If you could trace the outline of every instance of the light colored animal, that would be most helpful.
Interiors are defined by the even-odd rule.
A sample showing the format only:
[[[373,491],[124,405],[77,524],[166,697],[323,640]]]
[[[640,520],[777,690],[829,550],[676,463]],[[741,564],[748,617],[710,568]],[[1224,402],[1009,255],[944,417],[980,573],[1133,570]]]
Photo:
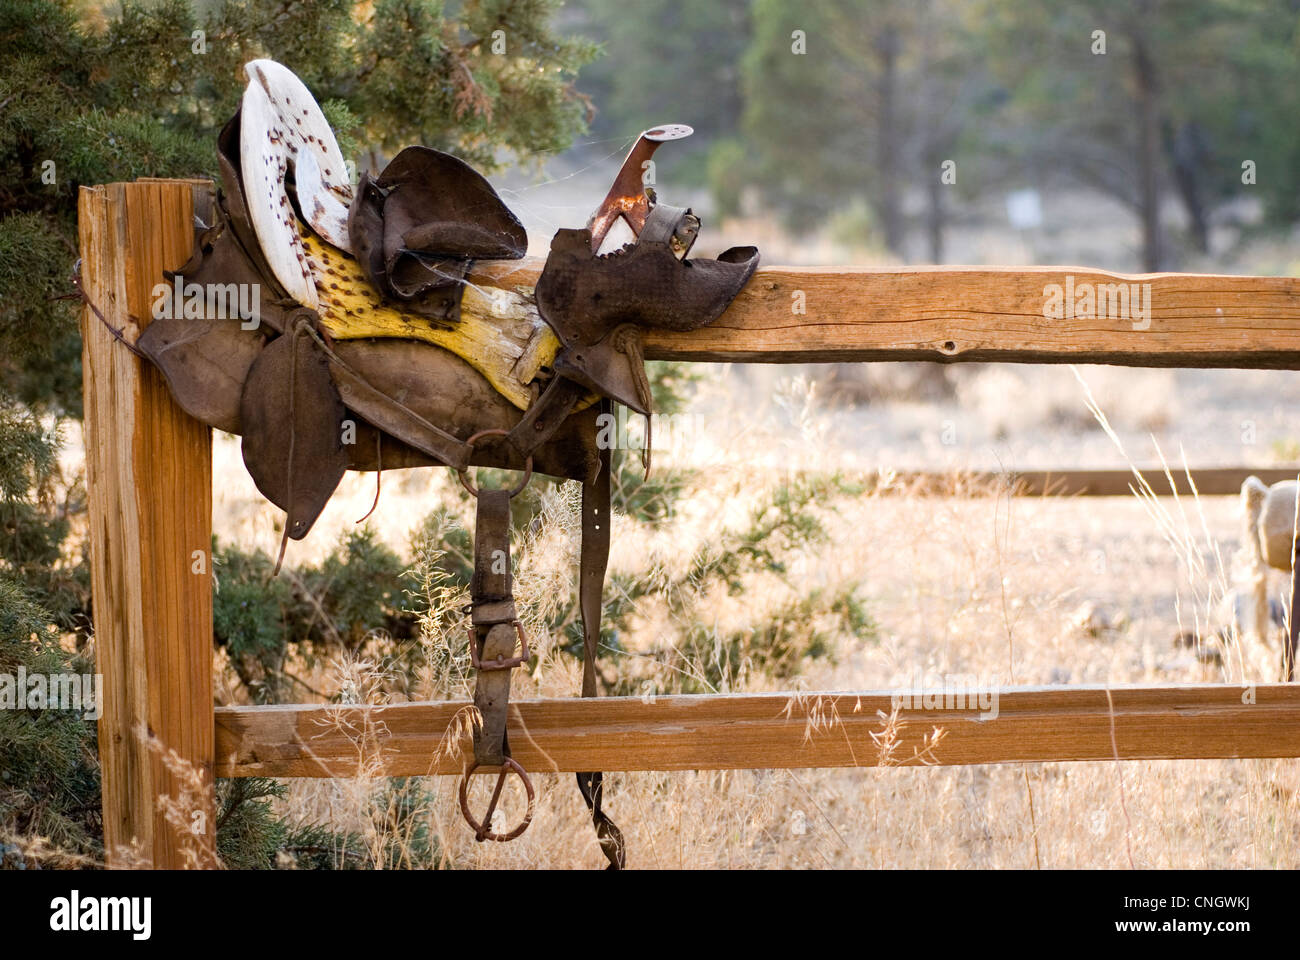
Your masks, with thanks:
[[[1296,521],[1297,491],[1300,487],[1297,481],[1283,481],[1271,486],[1265,485],[1258,477],[1250,476],[1243,483],[1242,496],[1246,514],[1247,540],[1255,549],[1256,555],[1264,565],[1287,572],[1291,570]]]
[[[1297,522],[1297,496],[1300,486],[1296,481],[1282,481],[1270,487],[1253,475],[1243,482],[1241,493],[1245,523],[1245,541],[1252,566],[1250,579],[1253,613],[1249,620],[1254,626],[1252,632],[1261,640],[1271,620],[1268,593],[1268,568],[1291,572],[1295,549]],[[1291,678],[1294,655],[1289,637],[1284,643],[1284,660],[1287,678]]]

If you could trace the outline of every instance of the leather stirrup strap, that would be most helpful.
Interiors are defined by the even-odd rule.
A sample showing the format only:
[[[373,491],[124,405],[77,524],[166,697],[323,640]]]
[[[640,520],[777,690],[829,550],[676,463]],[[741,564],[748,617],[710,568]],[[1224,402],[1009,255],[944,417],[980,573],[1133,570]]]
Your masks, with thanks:
[[[602,596],[610,544],[610,526],[612,451],[606,446],[600,450],[600,470],[594,481],[583,485],[579,596],[584,642],[583,698],[598,696],[595,667],[600,637]],[[602,810],[603,779],[601,772],[578,772],[578,786],[589,809],[602,851],[609,862],[608,869],[619,870],[626,866],[625,844],[620,830]],[[611,403],[605,398],[601,403],[602,413],[610,413]]]
[[[520,836],[530,824],[535,808],[535,792],[523,767],[512,759],[507,736],[508,702],[512,669],[527,663],[531,655],[523,627],[516,613],[509,553],[510,497],[522,490],[527,478],[514,490],[476,490],[463,473],[460,480],[477,499],[473,576],[471,586],[469,641],[471,658],[477,671],[474,702],[482,722],[474,728],[474,764],[467,767],[460,783],[459,797],[462,814],[475,832],[475,840],[505,842]],[[514,772],[522,782],[528,798],[527,813],[513,831],[495,830],[492,821],[508,772]],[[499,766],[497,781],[485,814],[480,821],[471,813],[468,801],[469,778],[480,766]],[[516,640],[521,650],[514,656]]]
[[[483,665],[477,672],[474,702],[482,717],[482,725],[474,729],[474,750],[476,763],[487,766],[500,766],[510,754],[506,730],[512,669],[485,668],[493,660],[507,661],[512,657],[517,640],[514,624],[518,620],[513,599],[509,551],[509,490],[481,490],[478,495],[475,536],[475,564],[471,587],[472,609],[472,642],[478,645],[477,658]]]

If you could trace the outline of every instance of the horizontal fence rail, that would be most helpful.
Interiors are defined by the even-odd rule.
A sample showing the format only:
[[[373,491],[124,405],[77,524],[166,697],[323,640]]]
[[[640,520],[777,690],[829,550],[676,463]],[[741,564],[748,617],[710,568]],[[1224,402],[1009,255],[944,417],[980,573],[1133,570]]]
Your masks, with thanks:
[[[690,333],[648,329],[644,335],[646,358],[698,361],[813,362],[912,360],[1100,363],[1151,367],[1300,368],[1300,281],[1295,278],[1161,273],[1128,276],[1075,267],[930,267],[890,268],[773,266],[760,269],[716,323]],[[484,285],[529,286],[535,283],[544,261],[534,260],[481,266],[472,279]],[[1122,284],[1130,291],[1128,310],[1110,308]],[[1054,288],[1080,308],[1052,310]],[[1097,316],[1085,316],[1084,290],[1102,303]]]
[[[917,496],[977,496],[1008,492],[1020,496],[1132,496],[1138,481],[1130,469],[1076,469],[1030,471],[950,471],[908,470],[888,471],[874,476],[874,490],[880,493],[900,493]],[[1143,476],[1156,495],[1190,496],[1194,491],[1201,496],[1238,495],[1244,480],[1253,475],[1269,486],[1285,480],[1297,480],[1300,468],[1277,468],[1222,467],[1191,470],[1191,484],[1185,471],[1171,470],[1172,480],[1159,468],[1142,469]]]
[[[958,691],[965,701],[945,700],[940,690],[935,709],[924,709],[926,699],[904,703],[891,763],[953,765],[1018,762],[1289,757],[1300,755],[1300,685],[1200,685],[1090,687],[1086,686],[1020,687],[996,691]],[[891,712],[891,692],[704,695],[511,702],[508,734],[514,757],[530,772],[572,772],[592,769],[646,771],[880,766],[884,722],[877,711]],[[376,776],[458,775],[471,752],[464,726],[470,715],[468,702],[421,702],[379,707],[318,705],[222,707],[216,709],[216,769],[219,777],[347,777],[364,770]],[[928,752],[927,739],[937,727],[945,733]]]

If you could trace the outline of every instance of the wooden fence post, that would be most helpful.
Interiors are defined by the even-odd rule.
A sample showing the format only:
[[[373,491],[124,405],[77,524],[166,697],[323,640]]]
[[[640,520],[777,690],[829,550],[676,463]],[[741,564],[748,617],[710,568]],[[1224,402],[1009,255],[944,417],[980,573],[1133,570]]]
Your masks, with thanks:
[[[98,729],[106,858],[110,866],[203,867],[215,865],[214,728],[212,677],[211,524],[211,431],[176,406],[159,371],[126,349],[89,307],[82,310],[84,415],[96,660],[105,699]],[[79,210],[82,285],[89,300],[132,343],[151,316],[152,287],[190,257],[195,185],[182,181],[143,181],[81,188]]]

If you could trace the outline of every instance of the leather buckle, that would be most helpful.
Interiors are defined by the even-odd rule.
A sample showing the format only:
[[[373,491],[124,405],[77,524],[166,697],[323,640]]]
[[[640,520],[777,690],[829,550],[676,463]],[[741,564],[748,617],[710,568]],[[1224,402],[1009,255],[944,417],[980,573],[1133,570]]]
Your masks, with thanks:
[[[526,663],[531,657],[527,636],[522,623],[518,618],[512,621],[520,642],[521,653],[517,656],[508,659],[500,657],[490,660],[482,660],[479,655],[476,632],[473,626],[468,627],[470,658],[475,669],[481,671],[491,671],[509,669]]]

